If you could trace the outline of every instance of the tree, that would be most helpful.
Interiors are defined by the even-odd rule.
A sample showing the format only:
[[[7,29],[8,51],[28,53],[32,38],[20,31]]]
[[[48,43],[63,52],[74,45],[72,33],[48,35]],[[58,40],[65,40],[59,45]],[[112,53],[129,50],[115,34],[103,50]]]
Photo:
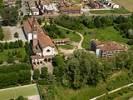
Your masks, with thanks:
[[[28,55],[27,54],[24,56],[24,60],[23,58],[22,62],[29,63],[30,63],[30,60]]]
[[[14,36],[15,38],[19,38],[19,34],[16,32],[15,31]]]
[[[1,25],[0,27],[0,40],[3,40],[4,36],[4,35]]]
[[[22,96],[20,96],[16,99],[14,100],[29,100],[27,99]]]
[[[23,47],[23,41],[22,40],[18,40],[18,43],[19,47]]]
[[[113,18],[108,16],[103,17],[105,16],[101,17],[100,20],[102,23],[102,27],[104,27],[111,26],[113,23]]]
[[[33,78],[34,80],[38,80],[40,76],[40,73],[38,69],[35,69],[34,71]]]
[[[123,16],[120,16],[116,17],[117,18],[113,21],[118,24],[125,23],[127,22],[127,18]]]
[[[18,15],[18,11],[17,8],[13,7],[4,7],[1,12],[1,15],[4,21],[3,22],[4,25],[11,25],[12,26],[17,24]]]
[[[15,60],[12,54],[9,52],[10,54],[8,57],[7,62],[10,63],[14,63]]]
[[[0,44],[0,52],[3,52],[4,50],[4,46],[1,42]]]
[[[84,15],[80,17],[81,22],[80,20],[81,23],[89,28],[94,28],[94,19],[91,17],[87,17]]]
[[[53,72],[56,77],[56,80],[59,82],[61,82],[62,78],[62,76],[64,73],[65,65],[65,61],[63,57],[64,56],[56,55],[53,60],[54,71]]]
[[[3,64],[4,61],[2,60],[0,60],[0,64]]]
[[[12,72],[8,73],[4,74],[5,73],[0,74],[0,88],[3,88],[9,86],[18,84],[17,83],[18,77],[16,72]]]
[[[99,60],[95,57],[96,56],[82,50],[78,50],[76,51],[75,51],[71,57],[70,56],[66,63],[65,69],[62,81],[63,85],[71,87],[75,89],[79,88],[83,85],[87,84],[92,85],[96,85],[99,81],[100,80],[103,78],[103,69],[102,65]]]
[[[30,70],[20,70],[18,74],[19,79],[18,77],[18,83],[23,84],[30,83],[31,78],[31,74]]]
[[[6,41],[4,44],[4,49],[8,49],[9,47],[9,45]]]
[[[133,45],[133,39],[129,39],[127,43],[129,45]]]
[[[48,69],[46,67],[42,67],[41,70],[40,78],[45,79],[47,80],[48,76]]]
[[[99,28],[102,27],[102,23],[99,16],[94,18],[94,23],[95,27]]]
[[[21,85],[29,83],[31,79],[31,77],[30,68],[32,67],[27,64],[14,64],[12,65],[8,65],[0,66],[0,88],[10,87],[11,86],[17,85],[20,84],[18,85],[23,84]]]
[[[55,100],[55,89],[54,85],[49,85],[47,89],[45,89],[45,93],[44,91],[43,96],[44,100]]]

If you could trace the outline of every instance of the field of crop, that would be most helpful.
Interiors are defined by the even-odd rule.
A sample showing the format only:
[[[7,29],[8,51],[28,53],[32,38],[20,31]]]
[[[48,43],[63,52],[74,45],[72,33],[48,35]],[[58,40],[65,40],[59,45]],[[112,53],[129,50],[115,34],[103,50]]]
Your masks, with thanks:
[[[112,0],[115,2],[120,5],[124,7],[128,10],[132,12],[133,12],[133,0]]]
[[[38,90],[36,84],[31,84],[33,85],[28,85],[24,86],[14,87],[5,89],[1,89],[0,92],[0,100],[8,100],[19,97],[20,96],[24,96],[24,97],[36,95],[40,95],[38,94]]]

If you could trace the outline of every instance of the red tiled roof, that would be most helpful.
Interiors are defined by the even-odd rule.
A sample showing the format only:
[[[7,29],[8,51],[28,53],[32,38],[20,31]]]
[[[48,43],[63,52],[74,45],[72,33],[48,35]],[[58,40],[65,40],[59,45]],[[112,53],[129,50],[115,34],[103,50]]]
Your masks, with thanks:
[[[32,16],[32,18],[27,18],[29,19],[23,22],[24,29],[26,33],[33,32],[34,28],[32,27],[36,26],[37,40],[38,38],[39,45],[43,48],[47,46],[51,46],[54,47],[55,46],[53,42],[49,36],[48,36],[46,32],[44,32],[42,28],[40,26],[36,19],[35,20]]]
[[[23,21],[23,27],[25,32],[28,33],[32,32],[32,24],[31,20],[27,20]]]
[[[102,50],[105,51],[109,51],[122,50],[123,51],[127,49],[128,48],[124,45],[113,41],[103,42],[96,40],[95,39],[96,46],[97,48]]]

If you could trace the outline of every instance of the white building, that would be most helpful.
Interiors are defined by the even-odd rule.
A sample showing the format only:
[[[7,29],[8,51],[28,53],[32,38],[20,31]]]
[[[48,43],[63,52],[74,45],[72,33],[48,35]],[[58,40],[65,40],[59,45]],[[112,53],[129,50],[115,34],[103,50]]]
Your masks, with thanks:
[[[121,7],[117,4],[113,4],[112,7],[112,8],[117,9]]]
[[[39,9],[37,8],[33,8],[29,9],[31,10],[29,15],[39,15]]]
[[[42,13],[49,12],[58,12],[60,10],[57,9],[57,5],[54,3],[48,3],[50,4],[41,3],[43,4],[39,5],[40,10],[41,8]]]
[[[32,52],[31,56],[31,60],[33,67],[34,68],[38,68],[39,65],[42,65],[46,63],[47,62],[51,62],[53,57],[56,55],[56,48],[53,42],[49,36],[47,35],[46,34],[40,26],[35,18],[28,18],[28,20],[24,21],[23,24],[23,29],[26,35],[28,40],[31,44]]]
[[[121,7],[117,4],[112,2],[108,2],[108,4],[107,5],[114,9],[117,9]]]

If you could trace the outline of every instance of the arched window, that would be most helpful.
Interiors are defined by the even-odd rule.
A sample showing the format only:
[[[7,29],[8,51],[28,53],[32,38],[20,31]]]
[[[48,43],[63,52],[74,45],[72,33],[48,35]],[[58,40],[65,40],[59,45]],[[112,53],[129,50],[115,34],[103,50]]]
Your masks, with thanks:
[[[50,52],[49,48],[48,50],[47,48],[47,52]]]

